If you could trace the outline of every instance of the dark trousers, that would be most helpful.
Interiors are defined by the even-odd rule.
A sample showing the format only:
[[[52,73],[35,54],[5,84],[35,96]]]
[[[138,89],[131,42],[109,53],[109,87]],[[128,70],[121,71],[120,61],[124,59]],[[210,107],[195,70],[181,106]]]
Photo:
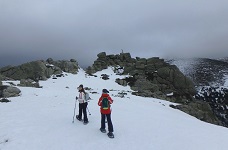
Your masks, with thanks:
[[[87,107],[88,103],[87,102],[85,103],[79,103],[79,116],[78,114],[79,119],[82,119],[82,111],[83,113],[84,119],[84,123],[86,121],[87,122],[88,121],[87,114]]]
[[[107,118],[108,126],[108,130],[109,132],[113,132],[113,127],[111,119],[111,114],[101,114],[101,128],[104,129],[105,129],[105,118]]]

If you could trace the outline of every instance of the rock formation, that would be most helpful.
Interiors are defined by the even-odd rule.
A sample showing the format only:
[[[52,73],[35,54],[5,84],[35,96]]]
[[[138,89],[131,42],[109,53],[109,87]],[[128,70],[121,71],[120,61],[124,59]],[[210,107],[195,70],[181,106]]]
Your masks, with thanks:
[[[174,106],[175,105],[171,105],[172,108],[178,109],[186,113],[196,117],[197,119],[210,123],[218,125],[225,126],[225,124],[223,124],[221,120],[214,114],[212,109],[211,109],[210,105],[204,102],[196,101],[192,102],[191,102],[187,104]]]
[[[130,53],[123,53],[115,55],[108,55],[104,52],[97,54],[98,58],[95,60],[93,65],[87,68],[87,74],[91,75],[96,72],[105,69],[109,66],[115,67],[118,75],[120,73],[119,68],[124,70],[120,72],[126,75],[131,75],[127,78],[123,79],[116,79],[116,82],[121,85],[125,86],[129,85],[135,92],[131,93],[139,96],[159,98],[162,99],[181,104],[182,105],[172,106],[173,108],[178,109],[187,113],[203,121],[219,125],[223,125],[221,120],[216,116],[208,103],[196,101],[193,96],[196,94],[196,90],[192,81],[181,72],[175,65],[171,65],[158,57],[148,58],[149,59],[136,57],[132,59]]]
[[[19,86],[26,87],[30,87],[41,88],[39,84],[39,82],[36,82],[30,79],[21,79],[20,82],[21,83],[17,85]]]
[[[35,81],[42,80],[46,80],[46,79],[51,77],[51,75],[56,74],[61,74],[63,71],[76,74],[78,71],[79,66],[76,60],[72,59],[69,61],[64,60],[60,61],[54,61],[54,60],[50,58],[46,60],[48,61],[41,60],[29,62],[18,66],[7,66],[0,69],[0,73],[1,75],[11,79],[17,80],[26,79],[30,79]]]
[[[193,84],[191,80],[184,76],[176,66],[168,64],[164,60],[157,57],[149,58],[150,59],[142,58],[132,58],[130,53],[122,53],[115,55],[108,55],[104,52],[97,54],[98,58],[95,60],[93,65],[87,68],[87,73],[92,74],[98,71],[105,69],[109,66],[124,68],[123,74],[128,74],[132,76],[130,78],[122,79],[117,79],[116,82],[124,86],[129,85],[131,86],[132,90],[137,91],[133,94],[146,97],[152,97],[166,99],[170,101],[184,103],[187,101],[192,100],[192,97],[196,92]],[[169,93],[173,93],[173,95],[168,97],[167,94],[171,94]]]

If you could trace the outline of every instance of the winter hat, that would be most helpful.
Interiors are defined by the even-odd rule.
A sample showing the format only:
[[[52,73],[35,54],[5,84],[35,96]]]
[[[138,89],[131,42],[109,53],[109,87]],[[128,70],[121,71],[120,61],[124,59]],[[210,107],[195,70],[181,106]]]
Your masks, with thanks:
[[[110,92],[106,89],[103,89],[102,92],[104,93],[108,93]]]
[[[81,84],[80,83],[79,87],[83,88],[83,85]]]

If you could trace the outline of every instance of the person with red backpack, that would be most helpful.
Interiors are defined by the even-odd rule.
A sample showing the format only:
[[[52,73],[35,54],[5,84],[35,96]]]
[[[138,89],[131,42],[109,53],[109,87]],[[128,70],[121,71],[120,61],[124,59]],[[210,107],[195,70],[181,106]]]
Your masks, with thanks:
[[[108,125],[108,129],[109,133],[107,134],[109,138],[114,138],[113,129],[113,125],[111,119],[111,105],[113,102],[112,98],[110,97],[108,93],[110,92],[106,89],[103,89],[102,92],[102,94],[100,98],[99,97],[98,105],[100,106],[101,118],[101,126],[100,130],[102,133],[106,133],[105,124],[105,119],[107,119]]]

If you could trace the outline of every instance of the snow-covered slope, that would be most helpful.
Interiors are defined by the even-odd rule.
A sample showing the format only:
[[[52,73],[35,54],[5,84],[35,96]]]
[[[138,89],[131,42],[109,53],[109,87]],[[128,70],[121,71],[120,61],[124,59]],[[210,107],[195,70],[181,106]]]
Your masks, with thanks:
[[[123,87],[114,82],[117,77],[112,71],[110,67],[109,69],[96,73],[97,77],[89,76],[85,76],[85,72],[81,69],[77,75],[68,74],[64,77],[40,82],[40,84],[44,88],[33,88],[19,87],[23,93],[20,97],[10,98],[11,103],[0,103],[0,150],[73,150],[77,149],[84,150],[100,149],[119,150],[140,150],[138,149],[148,150],[228,150],[228,145],[227,141],[228,137],[228,129],[223,127],[205,123],[178,110],[173,109],[169,107],[170,102],[152,98],[146,98],[134,96],[130,94],[131,91],[129,87]],[[115,139],[110,139],[104,134],[99,131],[100,125],[100,114],[97,102],[103,88],[110,90],[110,94],[114,101],[112,108],[112,119],[114,127]],[[90,93],[91,99],[88,106],[91,115],[88,116],[89,124],[85,125],[78,121],[72,122],[74,111],[75,101],[75,97],[78,93],[76,88],[80,84],[93,89],[89,92],[97,92],[97,94]],[[104,73],[110,75],[110,80],[101,80],[100,75]],[[124,99],[117,96],[120,91],[125,91],[127,94]],[[76,112],[78,112],[78,103]]]

